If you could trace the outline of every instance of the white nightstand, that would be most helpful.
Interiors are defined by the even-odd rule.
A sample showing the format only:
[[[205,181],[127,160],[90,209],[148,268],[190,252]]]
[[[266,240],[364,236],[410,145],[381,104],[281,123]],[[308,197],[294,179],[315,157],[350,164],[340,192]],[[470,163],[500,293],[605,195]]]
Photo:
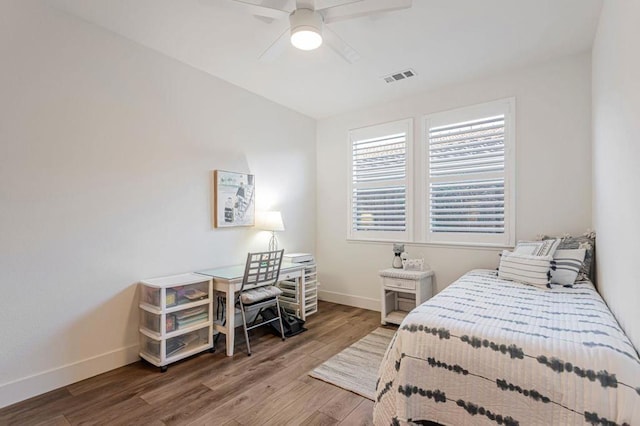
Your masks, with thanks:
[[[432,277],[434,272],[430,270],[422,271],[409,271],[401,269],[390,268],[378,272],[382,279],[381,296],[381,323],[384,324],[390,323],[399,325],[407,314],[410,311],[433,296]]]

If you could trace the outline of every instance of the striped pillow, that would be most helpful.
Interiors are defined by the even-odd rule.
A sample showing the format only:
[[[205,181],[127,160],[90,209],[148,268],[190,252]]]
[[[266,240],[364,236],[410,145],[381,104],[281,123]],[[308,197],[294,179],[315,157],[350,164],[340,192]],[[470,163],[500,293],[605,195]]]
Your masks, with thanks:
[[[576,279],[585,259],[586,249],[562,249],[560,250],[556,250],[553,257],[553,263],[555,268],[551,267],[551,277],[550,282],[553,284],[558,284],[566,286],[572,286]]]
[[[541,287],[549,287],[550,267],[553,256],[538,256],[515,253],[505,250],[502,252],[498,275],[502,279],[516,281]]]

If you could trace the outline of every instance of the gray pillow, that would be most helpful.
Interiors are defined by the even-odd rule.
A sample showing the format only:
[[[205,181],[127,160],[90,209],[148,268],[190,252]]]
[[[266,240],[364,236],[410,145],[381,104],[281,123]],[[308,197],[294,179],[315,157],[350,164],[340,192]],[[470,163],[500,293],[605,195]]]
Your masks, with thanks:
[[[562,237],[560,243],[557,248],[557,250],[577,249],[585,249],[585,258],[575,281],[590,280],[593,278],[593,270],[595,255],[595,233],[590,232],[584,235],[575,237],[569,236]],[[544,236],[543,240],[553,239],[555,237],[550,237]]]

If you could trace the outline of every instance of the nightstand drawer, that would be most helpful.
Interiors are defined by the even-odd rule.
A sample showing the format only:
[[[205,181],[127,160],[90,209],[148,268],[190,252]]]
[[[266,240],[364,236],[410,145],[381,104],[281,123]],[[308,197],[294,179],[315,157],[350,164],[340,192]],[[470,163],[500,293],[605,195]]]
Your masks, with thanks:
[[[383,283],[385,287],[404,289],[411,290],[416,290],[416,280],[411,280],[399,278],[383,277]]]

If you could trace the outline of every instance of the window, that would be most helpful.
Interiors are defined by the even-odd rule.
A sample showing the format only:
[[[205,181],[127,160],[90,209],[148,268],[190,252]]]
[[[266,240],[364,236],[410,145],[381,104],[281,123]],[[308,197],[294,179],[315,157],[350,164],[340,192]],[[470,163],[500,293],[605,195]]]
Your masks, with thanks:
[[[412,119],[394,122],[350,131],[351,158],[350,165],[351,170],[349,237],[355,239],[402,241],[409,240],[410,230],[408,217],[410,188],[409,181],[410,171],[408,167],[412,143]]]
[[[514,173],[515,150],[514,133],[515,99],[509,99],[425,116],[425,166],[423,172],[425,187],[424,204],[426,215],[424,229],[426,242],[478,244],[511,245],[515,244]]]
[[[413,159],[413,120],[410,119],[352,130],[349,134],[350,149],[349,228],[348,238],[362,240],[497,246],[513,246],[515,242],[515,97],[464,108],[424,116],[423,141],[417,158]],[[412,164],[417,167],[415,178],[421,180],[414,190]],[[414,197],[423,200],[414,205]],[[416,229],[412,228],[414,213]]]

